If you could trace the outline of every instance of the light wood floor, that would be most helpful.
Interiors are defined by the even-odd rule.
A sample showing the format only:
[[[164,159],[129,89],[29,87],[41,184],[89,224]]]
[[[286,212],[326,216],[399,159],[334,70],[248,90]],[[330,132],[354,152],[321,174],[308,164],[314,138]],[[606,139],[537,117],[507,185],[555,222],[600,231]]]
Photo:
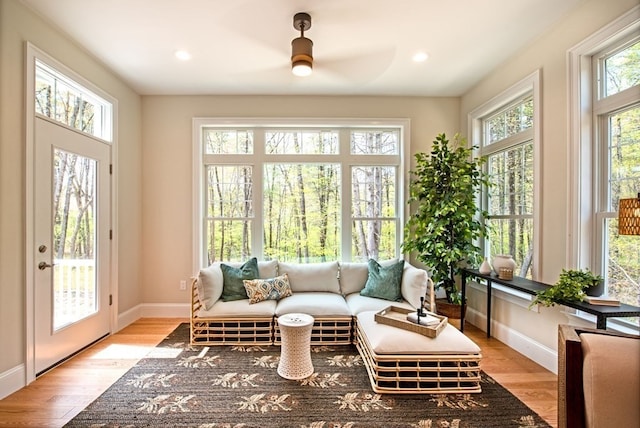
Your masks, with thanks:
[[[41,376],[31,384],[0,401],[0,427],[61,427],[95,399],[179,324],[187,319],[141,319],[88,349],[56,368]],[[482,369],[524,402],[555,428],[557,418],[557,376],[493,338],[487,339],[485,333],[471,325],[465,324],[465,333],[482,348]]]

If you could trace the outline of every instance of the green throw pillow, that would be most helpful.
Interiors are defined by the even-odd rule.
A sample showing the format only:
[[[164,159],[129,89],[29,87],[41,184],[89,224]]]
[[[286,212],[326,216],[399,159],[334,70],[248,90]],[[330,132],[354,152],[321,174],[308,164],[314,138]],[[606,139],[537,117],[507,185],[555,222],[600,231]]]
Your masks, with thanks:
[[[368,277],[364,288],[359,294],[363,296],[372,297],[393,301],[402,301],[401,286],[402,277],[404,266],[404,260],[401,260],[394,264],[386,267],[380,265],[377,261],[370,259],[368,263]]]
[[[244,285],[243,280],[249,280],[258,278],[259,274],[257,258],[253,257],[238,268],[223,264],[220,265],[223,275],[223,289],[221,297],[222,301],[230,301],[246,299],[248,298]]]

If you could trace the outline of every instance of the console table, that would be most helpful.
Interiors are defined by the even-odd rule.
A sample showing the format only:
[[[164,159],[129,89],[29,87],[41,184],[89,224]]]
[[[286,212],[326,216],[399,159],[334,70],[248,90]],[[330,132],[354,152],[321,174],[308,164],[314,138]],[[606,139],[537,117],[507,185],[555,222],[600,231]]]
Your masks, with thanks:
[[[461,285],[462,301],[466,302],[466,287],[468,278],[473,277],[486,280],[487,292],[487,337],[491,337],[491,308],[492,284],[496,283],[512,289],[532,295],[547,288],[547,284],[520,277],[514,276],[512,280],[504,280],[493,274],[482,274],[476,269],[462,269],[461,280]],[[606,329],[607,318],[616,317],[629,317],[640,316],[640,307],[624,304],[617,306],[594,305],[584,302],[561,301],[561,305],[573,308],[596,316],[598,329]],[[464,313],[463,306],[461,306],[461,319],[460,330],[464,331]]]

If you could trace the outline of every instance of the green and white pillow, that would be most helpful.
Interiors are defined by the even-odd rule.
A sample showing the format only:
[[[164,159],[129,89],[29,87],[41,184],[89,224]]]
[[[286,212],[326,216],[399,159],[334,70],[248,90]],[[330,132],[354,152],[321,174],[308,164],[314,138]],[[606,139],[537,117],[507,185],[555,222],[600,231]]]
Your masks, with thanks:
[[[266,300],[278,300],[285,297],[291,296],[292,292],[287,274],[286,273],[281,276],[268,279],[262,279],[244,280],[243,282],[246,293],[250,300],[250,304],[257,303]]]

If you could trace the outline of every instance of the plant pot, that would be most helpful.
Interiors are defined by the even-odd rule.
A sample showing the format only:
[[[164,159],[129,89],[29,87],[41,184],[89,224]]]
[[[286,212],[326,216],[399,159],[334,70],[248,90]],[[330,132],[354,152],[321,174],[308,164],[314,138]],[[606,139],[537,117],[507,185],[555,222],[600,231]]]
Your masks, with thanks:
[[[440,299],[436,299],[436,310],[437,314],[444,316],[448,318],[456,319],[460,319],[461,309],[459,304],[453,304],[448,302],[444,297]],[[463,309],[465,312],[466,317],[466,303]]]
[[[595,285],[590,286],[585,289],[585,292],[587,296],[598,297],[602,296],[604,293],[604,280],[600,281]]]

